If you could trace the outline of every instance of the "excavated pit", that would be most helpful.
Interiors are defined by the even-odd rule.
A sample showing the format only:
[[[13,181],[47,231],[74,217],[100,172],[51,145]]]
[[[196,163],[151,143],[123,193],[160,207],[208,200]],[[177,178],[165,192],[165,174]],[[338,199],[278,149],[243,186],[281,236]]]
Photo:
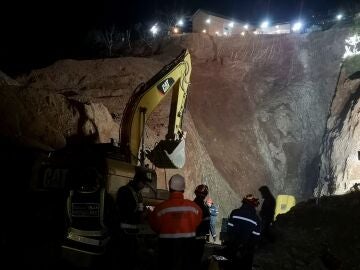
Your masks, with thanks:
[[[346,29],[331,29],[327,31],[301,35],[253,36],[221,38],[198,34],[189,34],[161,41],[161,53],[150,58],[133,57],[83,61],[63,60],[43,69],[33,71],[14,80],[0,72],[0,112],[3,118],[0,127],[0,135],[18,144],[42,150],[58,149],[70,142],[89,140],[93,142],[106,142],[117,136],[122,112],[133,90],[141,82],[147,80],[179,53],[182,48],[188,48],[192,57],[193,69],[184,127],[187,132],[186,145],[186,163],[184,169],[170,171],[158,170],[158,188],[165,188],[170,176],[178,172],[183,173],[187,180],[186,197],[192,199],[195,186],[202,182],[210,186],[210,195],[220,209],[219,221],[239,205],[241,197],[248,192],[258,194],[258,188],[266,183],[275,195],[284,194],[295,195],[298,201],[309,198],[318,184],[315,194],[344,193],[358,176],[358,116],[359,64],[355,61],[350,63],[340,72],[345,39],[350,31]],[[17,155],[23,150],[7,148],[6,141],[3,146],[2,164],[7,188],[22,191],[27,190],[22,185],[31,169],[28,163],[33,154]],[[157,108],[149,120],[146,132],[147,147],[151,147],[166,134],[169,98]],[[51,208],[50,202],[61,197],[40,197],[28,205],[30,214],[38,205],[48,205],[46,209],[34,211],[38,217]],[[56,226],[61,217],[55,214],[45,217],[34,219],[29,226],[35,228],[38,223],[46,227]],[[31,252],[52,255],[53,250],[40,247]],[[31,243],[32,237],[21,235]],[[27,170],[16,170],[24,164]],[[8,211],[9,215],[17,219],[12,212]],[[26,196],[21,202],[26,203]]]
[[[201,182],[210,184],[210,194],[221,209],[221,216],[226,216],[245,193],[258,193],[258,187],[265,184],[269,186],[275,195],[282,193],[295,195],[300,200],[311,196],[317,183],[319,152],[331,102],[335,90],[344,48],[344,41],[348,34],[347,29],[333,29],[328,31],[301,35],[257,36],[218,38],[197,34],[189,34],[161,42],[161,54],[148,58],[125,58],[81,61],[69,60],[60,61],[51,66],[17,78],[18,86],[3,83],[1,90],[4,96],[2,110],[4,117],[1,133],[5,135],[22,134],[16,138],[26,144],[41,145],[53,148],[60,147],[72,139],[91,138],[96,142],[107,142],[118,133],[118,123],[127,100],[138,83],[148,79],[180,52],[183,47],[191,52],[193,67],[187,112],[183,128],[188,131],[186,164],[183,171],[188,179],[187,197],[192,198],[192,189]],[[148,139],[150,147],[166,132],[167,122],[166,100],[165,105],[158,108],[149,122]],[[164,184],[172,172],[159,172],[160,182]]]

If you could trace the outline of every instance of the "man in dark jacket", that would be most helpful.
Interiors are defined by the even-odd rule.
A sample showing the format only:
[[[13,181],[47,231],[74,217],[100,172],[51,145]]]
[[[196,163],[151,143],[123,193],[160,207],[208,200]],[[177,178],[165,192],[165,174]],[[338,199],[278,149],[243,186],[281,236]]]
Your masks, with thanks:
[[[202,220],[196,231],[196,240],[194,248],[194,255],[196,259],[195,265],[196,269],[201,268],[202,259],[204,251],[206,240],[209,235],[210,225],[210,214],[208,206],[206,204],[205,199],[208,194],[209,190],[207,185],[202,184],[197,186],[194,192],[196,196],[194,202],[201,208],[202,212]]]
[[[276,203],[276,201],[274,197],[267,186],[261,186],[259,189],[263,199],[264,199],[261,208],[260,212],[260,216],[262,225],[261,232],[261,236],[262,240],[266,239],[272,242],[274,239],[273,235],[271,233],[270,229],[274,218]]]
[[[114,249],[117,250],[117,256],[115,253],[115,260],[121,258],[121,264],[127,269],[133,269],[135,265],[138,247],[137,233],[139,232],[139,226],[137,225],[144,223],[145,214],[141,190],[145,187],[146,183],[151,182],[151,178],[147,169],[140,167],[135,167],[135,175],[132,181],[130,181],[127,185],[120,187],[117,193],[116,202],[119,225],[119,229],[118,231]]]
[[[143,223],[144,208],[142,195],[141,190],[145,187],[146,183],[151,183],[151,178],[147,174],[146,168],[136,167],[136,171],[133,180],[126,185],[119,188],[116,198],[116,203],[118,212],[118,216],[120,223],[120,228],[125,232],[130,233],[135,233],[139,230],[137,225]]]
[[[253,261],[255,246],[259,239],[260,235],[260,220],[256,213],[256,208],[259,204],[259,200],[249,193],[243,198],[241,207],[232,211],[228,220],[228,226],[229,242],[227,242],[227,255],[231,262],[232,269],[251,270]]]

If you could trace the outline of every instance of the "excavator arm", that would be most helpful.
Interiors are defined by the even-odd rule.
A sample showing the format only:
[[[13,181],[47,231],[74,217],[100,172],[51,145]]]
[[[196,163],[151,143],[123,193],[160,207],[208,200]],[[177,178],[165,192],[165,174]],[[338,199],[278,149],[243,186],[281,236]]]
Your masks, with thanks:
[[[190,53],[185,49],[180,55],[167,65],[148,81],[136,88],[125,108],[121,124],[120,135],[120,151],[123,155],[124,161],[137,166],[139,159],[141,164],[144,166],[145,154],[157,168],[183,168],[185,161],[185,135],[182,129],[182,123],[187,95],[188,87],[190,83],[191,65]],[[144,146],[144,138],[143,134],[146,122],[153,111],[159,104],[171,91],[172,93],[171,105],[169,118],[168,131],[165,139],[159,142],[154,149],[145,153]],[[141,142],[142,143],[141,150],[139,151]]]

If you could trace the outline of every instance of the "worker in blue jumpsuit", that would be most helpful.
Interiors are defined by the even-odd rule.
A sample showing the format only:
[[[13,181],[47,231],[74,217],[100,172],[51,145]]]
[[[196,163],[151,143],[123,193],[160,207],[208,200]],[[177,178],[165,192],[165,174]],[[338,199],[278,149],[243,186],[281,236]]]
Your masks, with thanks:
[[[208,198],[206,202],[207,202],[207,206],[209,207],[210,217],[210,233],[212,237],[214,242],[216,242],[217,238],[216,229],[216,223],[217,217],[219,212],[218,209],[213,202],[214,201],[210,198]]]
[[[241,207],[232,211],[228,220],[228,228],[229,240],[227,244],[227,255],[231,262],[231,269],[251,270],[252,268],[253,258],[256,244],[259,240],[261,227],[260,220],[256,213],[256,208],[259,204],[259,200],[249,193],[243,198]]]

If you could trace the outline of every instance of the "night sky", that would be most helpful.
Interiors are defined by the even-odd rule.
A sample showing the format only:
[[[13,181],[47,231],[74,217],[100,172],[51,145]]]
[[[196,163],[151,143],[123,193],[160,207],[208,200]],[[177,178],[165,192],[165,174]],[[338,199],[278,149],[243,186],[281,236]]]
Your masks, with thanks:
[[[114,24],[120,29],[129,29],[136,23],[140,22],[146,25],[156,21],[159,11],[165,12],[191,15],[199,8],[205,9],[231,17],[256,23],[266,16],[275,22],[288,21],[298,17],[305,17],[315,12],[326,12],[330,10],[345,9],[351,7],[351,2],[359,2],[359,0],[232,0],[135,0],[128,1],[116,0],[99,1],[95,0],[50,0],[46,1],[26,0],[8,0],[7,4],[2,0],[0,22],[1,36],[0,67],[3,71],[14,70],[18,67],[29,65],[37,66],[61,58],[75,58],[80,56],[79,51],[80,43],[89,30]]]

